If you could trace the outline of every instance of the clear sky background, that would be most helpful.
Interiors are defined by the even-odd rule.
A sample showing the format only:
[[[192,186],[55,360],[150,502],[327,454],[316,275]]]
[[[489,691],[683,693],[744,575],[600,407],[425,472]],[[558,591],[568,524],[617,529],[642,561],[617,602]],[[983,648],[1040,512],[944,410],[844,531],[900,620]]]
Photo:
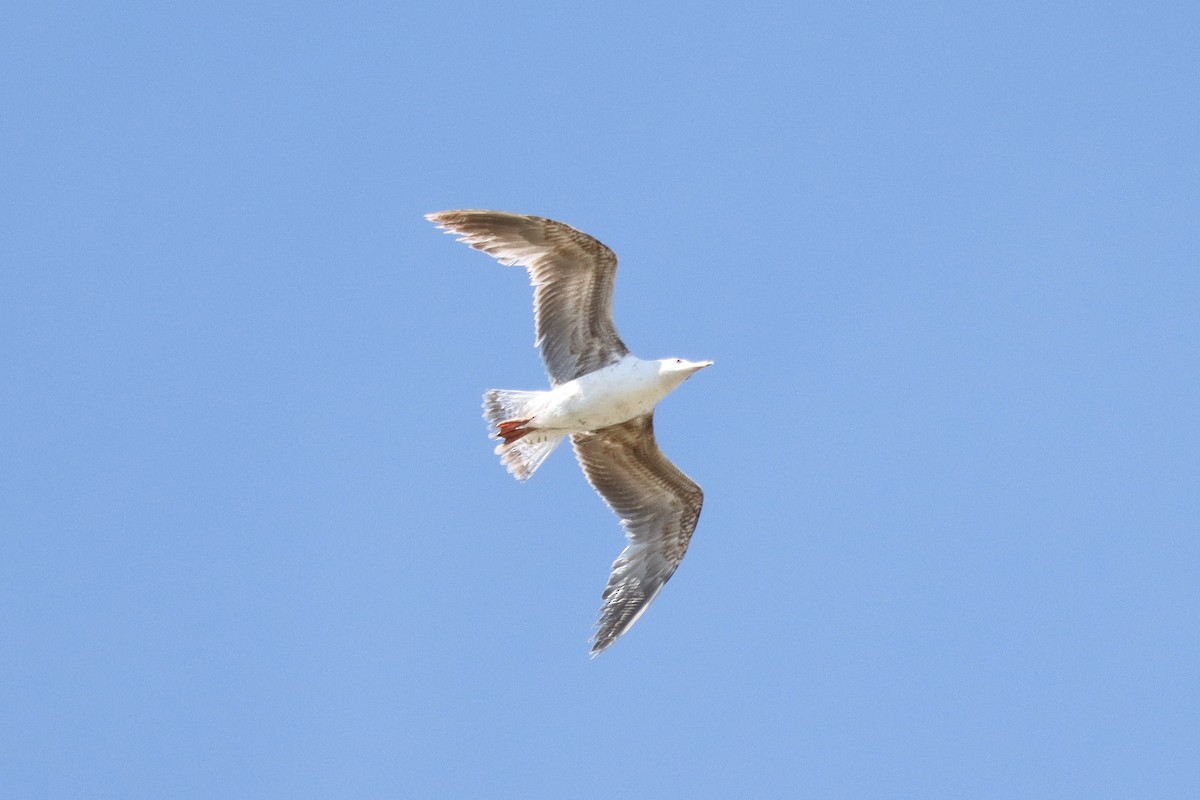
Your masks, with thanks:
[[[0,635],[0,796],[7,798],[411,797],[1200,798],[1200,8],[1194,3],[601,3],[116,4],[6,3],[0,14]],[[648,614],[606,654],[589,661],[587,642],[621,530],[562,448],[526,486],[505,475],[486,438],[479,397],[487,387],[544,388],[525,278],[437,232],[421,214],[462,206],[554,216],[597,236],[621,256],[615,316],[636,353],[717,361],[659,406],[658,435],[669,456],[706,489],[706,507],[688,557]]]

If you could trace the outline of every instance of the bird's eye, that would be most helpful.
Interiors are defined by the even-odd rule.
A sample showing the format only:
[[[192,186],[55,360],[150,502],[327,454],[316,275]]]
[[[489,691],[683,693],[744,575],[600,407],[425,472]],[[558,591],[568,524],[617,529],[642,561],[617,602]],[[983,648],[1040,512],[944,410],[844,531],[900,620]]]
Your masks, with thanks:
[[[675,358],[675,363],[680,364],[682,363],[682,359],[677,358],[676,360]]]

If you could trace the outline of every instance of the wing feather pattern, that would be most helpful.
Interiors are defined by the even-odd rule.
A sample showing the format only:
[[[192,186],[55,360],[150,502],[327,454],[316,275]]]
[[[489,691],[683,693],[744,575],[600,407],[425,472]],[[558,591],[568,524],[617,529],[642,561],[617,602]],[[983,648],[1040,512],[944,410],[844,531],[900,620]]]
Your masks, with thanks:
[[[505,265],[526,267],[533,285],[536,340],[552,384],[559,385],[616,362],[629,351],[619,336],[612,320],[612,298],[617,266],[616,254],[599,241],[567,225],[545,218],[488,210],[454,210],[429,214],[426,218],[472,247],[492,256]]]
[[[607,648],[637,621],[675,571],[686,552],[703,506],[702,489],[669,461],[659,448],[653,433],[653,413],[611,427],[571,436],[576,456],[590,483],[620,519],[629,543],[613,565],[591,650],[593,657]]]

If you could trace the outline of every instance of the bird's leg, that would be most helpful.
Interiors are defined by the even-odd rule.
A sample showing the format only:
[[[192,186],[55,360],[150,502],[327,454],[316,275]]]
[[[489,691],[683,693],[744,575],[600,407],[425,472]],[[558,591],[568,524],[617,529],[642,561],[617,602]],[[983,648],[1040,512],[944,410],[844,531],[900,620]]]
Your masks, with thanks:
[[[529,433],[530,429],[523,426],[530,422],[531,418],[516,420],[509,420],[503,421],[498,424],[498,434],[503,440],[506,445],[511,443],[520,439]]]

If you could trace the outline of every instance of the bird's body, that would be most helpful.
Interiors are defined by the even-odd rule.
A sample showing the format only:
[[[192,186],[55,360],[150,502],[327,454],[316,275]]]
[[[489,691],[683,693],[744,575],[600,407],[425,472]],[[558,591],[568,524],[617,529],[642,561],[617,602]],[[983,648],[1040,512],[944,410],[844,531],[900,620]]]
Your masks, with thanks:
[[[684,367],[693,363],[676,359],[644,360],[627,354],[615,363],[555,387],[545,394],[544,404],[526,427],[533,429],[571,434],[593,431],[621,423],[652,411],[656,405],[691,373]]]
[[[489,390],[484,396],[484,411],[493,437],[502,440],[495,450],[511,474],[526,481],[565,437],[569,436],[588,480],[620,518],[630,544],[613,565],[591,652],[601,653],[641,616],[685,555],[704,500],[700,488],[666,459],[658,448],[653,433],[653,411],[658,402],[698,370],[713,363],[672,359],[644,360],[632,355],[619,337],[611,320],[611,301],[617,261],[612,251],[591,237],[554,220],[503,212],[466,210],[433,213],[426,217],[468,244],[507,264],[526,266],[535,287],[535,316],[538,341],[553,386],[547,391]]]

